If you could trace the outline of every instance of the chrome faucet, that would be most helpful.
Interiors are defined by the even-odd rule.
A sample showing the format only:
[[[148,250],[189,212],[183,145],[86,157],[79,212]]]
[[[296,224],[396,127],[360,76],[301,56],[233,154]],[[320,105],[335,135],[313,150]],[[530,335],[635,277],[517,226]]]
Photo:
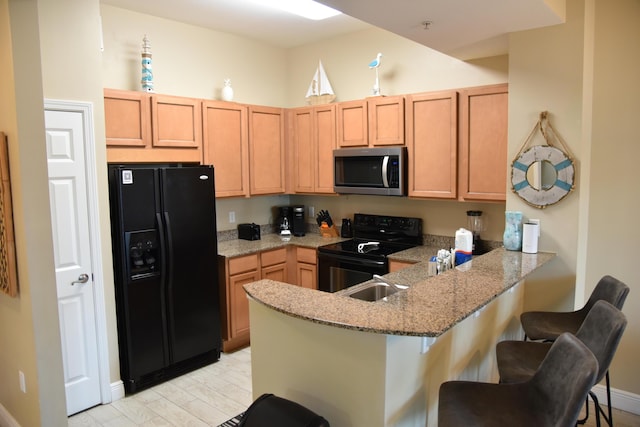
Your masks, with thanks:
[[[395,289],[397,291],[404,290],[401,288],[396,284],[386,279],[379,275],[375,274],[373,274],[373,279],[375,279],[388,285]]]

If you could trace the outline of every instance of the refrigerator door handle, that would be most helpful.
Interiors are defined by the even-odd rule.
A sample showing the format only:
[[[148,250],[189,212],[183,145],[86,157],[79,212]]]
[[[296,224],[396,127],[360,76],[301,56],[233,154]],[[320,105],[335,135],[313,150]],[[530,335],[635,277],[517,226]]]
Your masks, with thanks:
[[[169,296],[173,295],[174,256],[173,250],[169,249],[167,251],[166,262],[168,265],[168,273],[165,277],[166,281],[166,290]],[[169,212],[164,211],[164,223],[166,228],[167,248],[173,248],[173,242]],[[169,318],[174,320],[175,313],[174,304],[174,297],[167,298]],[[169,322],[169,328],[168,330],[170,339],[175,340],[175,332],[173,322]]]
[[[160,243],[160,256],[161,260],[160,265],[160,270],[162,281],[166,280],[167,269],[166,267],[167,253],[167,249],[165,235],[165,229],[161,214],[156,212],[156,218]]]

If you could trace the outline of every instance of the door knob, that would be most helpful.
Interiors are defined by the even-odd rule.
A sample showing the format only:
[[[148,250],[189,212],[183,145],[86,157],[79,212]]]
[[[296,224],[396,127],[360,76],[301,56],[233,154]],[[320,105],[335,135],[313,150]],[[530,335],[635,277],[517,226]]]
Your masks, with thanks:
[[[86,274],[84,273],[79,275],[78,280],[71,282],[71,284],[72,286],[76,284],[77,283],[84,283],[88,282],[89,278],[90,277]]]

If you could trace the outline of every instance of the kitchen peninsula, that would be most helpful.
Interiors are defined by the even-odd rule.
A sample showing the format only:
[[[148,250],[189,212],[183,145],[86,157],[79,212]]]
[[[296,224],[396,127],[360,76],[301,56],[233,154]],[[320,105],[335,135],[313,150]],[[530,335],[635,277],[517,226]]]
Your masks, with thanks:
[[[389,281],[410,286],[383,301],[371,302],[358,300],[345,295],[349,290],[331,294],[264,279],[244,286],[250,301],[253,394],[272,393],[294,400],[319,413],[335,426],[437,426],[438,389],[441,383],[451,379],[494,381],[496,377],[494,348],[497,342],[504,339],[521,339],[519,317],[525,288],[520,285],[526,276],[555,257],[550,253],[528,254],[498,249],[435,277],[428,277],[426,261],[385,276]]]

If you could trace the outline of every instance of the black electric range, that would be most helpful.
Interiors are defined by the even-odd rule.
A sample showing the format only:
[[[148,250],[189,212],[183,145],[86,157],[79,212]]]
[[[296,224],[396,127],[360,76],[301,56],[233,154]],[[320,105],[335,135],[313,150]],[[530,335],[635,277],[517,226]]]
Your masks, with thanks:
[[[388,273],[388,255],[410,248],[421,245],[423,241],[422,228],[422,219],[418,218],[373,215],[367,214],[355,214],[352,227],[354,235],[353,239],[329,245],[318,247],[318,286],[321,291],[334,292],[365,281],[371,279],[375,273],[381,275]]]

